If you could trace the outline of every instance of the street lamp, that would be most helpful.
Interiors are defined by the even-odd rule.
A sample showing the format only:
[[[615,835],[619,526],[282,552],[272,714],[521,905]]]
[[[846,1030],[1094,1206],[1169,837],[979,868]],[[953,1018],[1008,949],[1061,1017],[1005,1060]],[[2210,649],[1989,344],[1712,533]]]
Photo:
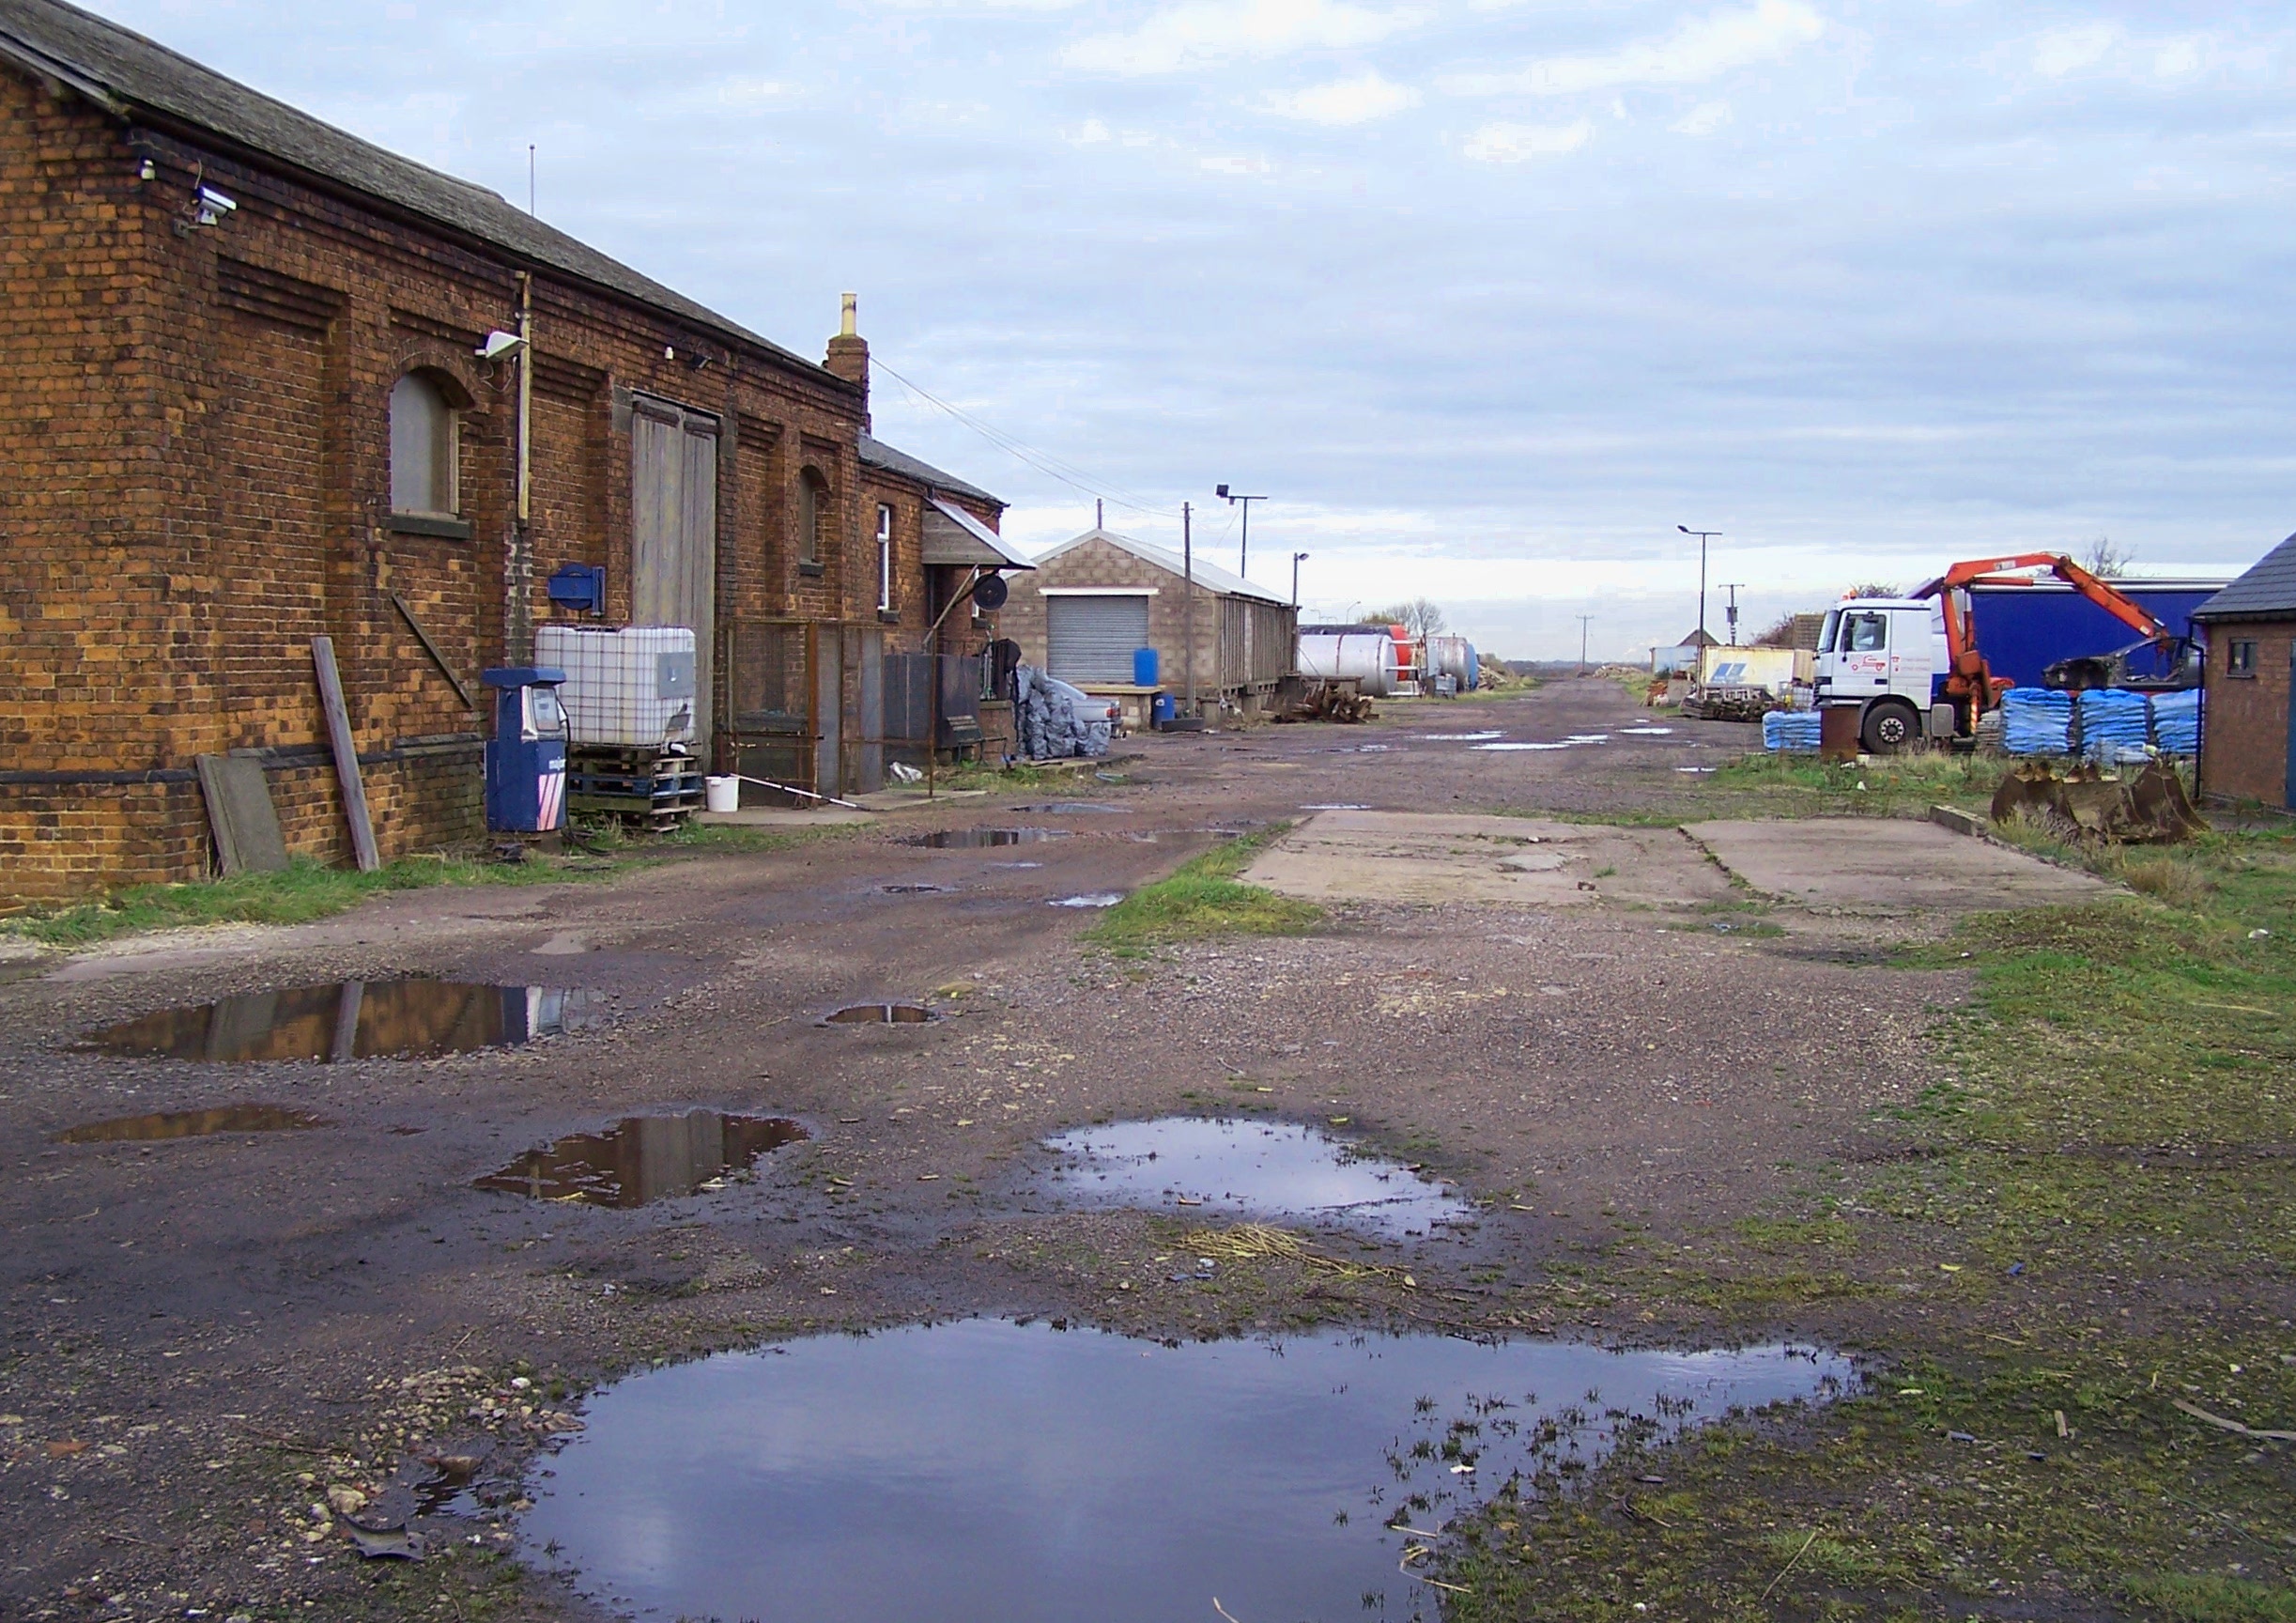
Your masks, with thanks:
[[[1292,553],[1292,583],[1291,601],[1296,612],[1299,606],[1299,564],[1310,557],[1309,553],[1303,551]]]
[[[1216,486],[1215,494],[1225,500],[1232,505],[1240,502],[1243,504],[1243,512],[1240,542],[1239,577],[1247,575],[1248,553],[1249,516],[1251,502],[1267,500],[1267,496],[1232,493],[1229,486],[1224,483]]]
[[[1679,523],[1677,529],[1685,534],[1697,537],[1701,544],[1701,557],[1698,622],[1697,631],[1702,637],[1705,635],[1705,625],[1704,621],[1707,570],[1707,542],[1723,533],[1694,531]]]

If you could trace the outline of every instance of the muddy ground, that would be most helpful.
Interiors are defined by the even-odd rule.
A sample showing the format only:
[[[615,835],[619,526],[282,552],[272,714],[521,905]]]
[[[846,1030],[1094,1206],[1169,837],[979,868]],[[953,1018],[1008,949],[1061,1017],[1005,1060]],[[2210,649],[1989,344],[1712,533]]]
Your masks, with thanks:
[[[1751,930],[1703,889],[1676,907],[1600,896],[1566,906],[1338,904],[1318,933],[1117,957],[1079,943],[1096,915],[1050,902],[1148,882],[1233,829],[1301,817],[1303,806],[1696,819],[1730,810],[1693,772],[1758,744],[1751,728],[1682,721],[1645,736],[1620,688],[1589,679],[1499,701],[1416,705],[1370,728],[1276,727],[1131,741],[1113,782],[948,801],[788,851],[701,857],[585,885],[404,892],[321,924],[140,938],[20,970],[0,991],[0,1153],[8,1162],[0,1418],[0,1613],[38,1616],[585,1615],[571,1594],[501,1559],[522,1452],[576,1425],[581,1387],[641,1362],[798,1332],[971,1313],[1049,1314],[1167,1337],[1318,1322],[1547,1329],[1631,1340],[1780,1333],[1875,1344],[1903,1317],[1957,1311],[1914,1270],[1895,1294],[1842,1302],[1582,1294],[1579,1267],[1630,1244],[1657,1266],[1668,1244],[1770,1210],[1842,1165],[1889,1157],[1901,1130],[1882,1115],[1930,1081],[1924,1027],[1965,990],[1958,974],[1883,967],[1880,949],[1942,922],[1780,910]],[[1218,1108],[1324,1124],[1452,1179],[1483,1208],[1466,1234],[1382,1248],[1417,1284],[1246,1267],[1175,1284],[1159,1264],[1182,1227],[1170,1214],[1060,1212],[1042,1193],[1045,1134],[1087,1121]],[[154,1009],[270,987],[409,975],[581,987],[609,997],[607,1025],[524,1048],[424,1061],[225,1065],[74,1053],[80,1032]],[[812,1135],[722,1189],[625,1212],[477,1190],[471,1181],[554,1136],[680,1105],[795,1117]],[[482,1459],[498,1507],[423,1524],[457,1557],[413,1568],[360,1560],[344,1523],[404,1503],[409,1459],[441,1449]],[[307,1108],[324,1127],[136,1144],[56,1144],[54,1135],[93,1118],[253,1102]],[[978,824],[1061,827],[1070,837],[1020,846],[935,851],[902,842],[924,829]],[[948,1017],[913,1027],[824,1028],[818,1017],[845,1002],[929,998]],[[1419,734],[1493,729],[1520,741],[1608,732],[1607,744],[1492,753]],[[1009,811],[1070,795],[1120,809],[1110,814]]]

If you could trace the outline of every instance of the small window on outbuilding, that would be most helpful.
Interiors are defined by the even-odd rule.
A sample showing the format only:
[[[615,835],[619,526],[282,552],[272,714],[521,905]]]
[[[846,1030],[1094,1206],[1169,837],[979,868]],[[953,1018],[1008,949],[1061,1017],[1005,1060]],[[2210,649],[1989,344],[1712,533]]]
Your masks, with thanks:
[[[2227,675],[2233,677],[2253,679],[2257,674],[2257,641],[2251,639],[2229,641],[2227,651]]]
[[[819,469],[809,465],[801,471],[797,535],[800,567],[811,573],[822,572],[824,556],[835,540],[835,501],[828,481]]]
[[[396,514],[450,518],[459,513],[457,413],[442,389],[429,377],[411,371],[394,383],[389,400],[391,508]]]

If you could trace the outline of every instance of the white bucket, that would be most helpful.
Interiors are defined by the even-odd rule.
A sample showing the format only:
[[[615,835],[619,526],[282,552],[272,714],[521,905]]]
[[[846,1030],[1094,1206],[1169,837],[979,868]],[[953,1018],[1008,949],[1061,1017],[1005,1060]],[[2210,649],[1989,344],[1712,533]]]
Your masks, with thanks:
[[[713,813],[729,813],[738,811],[740,800],[740,779],[737,775],[705,776],[706,809]]]

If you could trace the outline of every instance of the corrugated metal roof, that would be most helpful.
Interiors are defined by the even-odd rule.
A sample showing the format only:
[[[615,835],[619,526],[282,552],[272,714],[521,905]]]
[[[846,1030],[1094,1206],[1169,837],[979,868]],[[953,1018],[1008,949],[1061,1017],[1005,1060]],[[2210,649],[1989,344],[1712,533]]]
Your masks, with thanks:
[[[859,440],[859,458],[862,463],[915,481],[928,487],[995,504],[1000,508],[1006,505],[999,498],[865,433]]]
[[[2203,620],[2223,617],[2296,614],[2296,535],[2290,535],[2248,570],[2193,611],[2193,618]]]
[[[154,41],[58,0],[0,0],[0,54],[68,85],[121,116],[144,116],[159,126],[188,127],[494,245],[524,259],[552,268],[829,378],[823,368],[520,210],[496,193],[388,151],[216,72]]]
[[[1160,546],[1101,529],[1088,531],[1037,556],[1039,567],[1097,538],[1179,578],[1188,572],[1181,554]],[[1207,563],[1199,556],[1193,561],[1193,577],[1196,583],[1216,595],[1244,596],[1287,608],[1291,607],[1288,599],[1261,588],[1238,576]]]

